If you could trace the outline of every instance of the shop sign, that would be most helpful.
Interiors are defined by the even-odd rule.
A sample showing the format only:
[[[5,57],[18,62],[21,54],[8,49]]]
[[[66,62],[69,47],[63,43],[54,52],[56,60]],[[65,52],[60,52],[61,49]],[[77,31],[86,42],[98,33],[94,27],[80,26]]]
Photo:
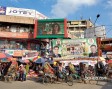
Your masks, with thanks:
[[[37,57],[38,56],[38,52],[36,51],[24,51],[23,49],[24,55],[22,58],[22,60],[30,59],[31,60]]]
[[[5,54],[6,53],[10,55],[13,55],[14,54],[14,50],[5,50]]]
[[[13,56],[18,57],[22,57],[23,55],[23,51],[21,50],[15,50]]]
[[[18,8],[11,7],[7,7],[6,10],[6,15],[20,16],[29,17],[35,17],[35,10],[30,9]]]

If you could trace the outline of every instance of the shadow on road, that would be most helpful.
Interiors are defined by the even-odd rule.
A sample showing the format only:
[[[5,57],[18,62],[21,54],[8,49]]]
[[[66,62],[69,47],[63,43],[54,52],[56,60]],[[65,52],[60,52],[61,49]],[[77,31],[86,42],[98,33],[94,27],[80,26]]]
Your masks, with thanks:
[[[112,89],[112,82],[106,82],[106,84],[102,86],[102,88],[100,89]]]

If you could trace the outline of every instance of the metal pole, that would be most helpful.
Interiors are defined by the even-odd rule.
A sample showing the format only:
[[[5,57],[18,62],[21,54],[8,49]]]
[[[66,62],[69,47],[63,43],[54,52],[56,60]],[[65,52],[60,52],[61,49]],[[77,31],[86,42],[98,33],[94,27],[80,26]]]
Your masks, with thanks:
[[[95,24],[97,20],[100,17],[100,14],[97,14],[97,17],[94,23],[94,36],[96,36],[96,34],[95,34]],[[97,39],[97,44],[99,44],[99,39]],[[98,66],[98,58],[97,58],[97,66]],[[97,73],[98,76],[98,73]],[[98,50],[98,51],[100,51]],[[99,55],[99,53],[98,54]],[[99,46],[99,45],[98,46]],[[98,48],[99,49],[99,48]],[[97,71],[98,72],[98,71]]]
[[[97,14],[96,21],[95,19],[94,26],[94,36],[96,36],[95,32],[95,28],[96,26],[95,25],[97,21],[100,16],[100,14]]]

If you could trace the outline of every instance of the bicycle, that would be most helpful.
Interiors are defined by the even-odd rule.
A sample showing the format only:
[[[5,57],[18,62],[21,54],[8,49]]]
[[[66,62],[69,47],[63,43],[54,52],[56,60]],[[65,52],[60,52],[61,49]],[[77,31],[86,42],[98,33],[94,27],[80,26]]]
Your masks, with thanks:
[[[62,72],[61,75],[60,80],[61,78],[63,83],[64,82],[68,84],[70,86],[74,85],[73,84],[73,79],[71,75],[67,72]]]
[[[50,84],[55,83],[56,83],[60,84],[61,82],[59,83],[57,80],[56,76],[52,74],[46,73],[45,72],[43,79],[43,84],[46,83],[52,83]],[[66,83],[70,86],[74,85],[73,84],[73,79],[71,75],[68,74],[70,73],[65,72],[67,73],[62,73],[62,77],[59,79],[62,79],[62,82],[65,81],[65,83]]]

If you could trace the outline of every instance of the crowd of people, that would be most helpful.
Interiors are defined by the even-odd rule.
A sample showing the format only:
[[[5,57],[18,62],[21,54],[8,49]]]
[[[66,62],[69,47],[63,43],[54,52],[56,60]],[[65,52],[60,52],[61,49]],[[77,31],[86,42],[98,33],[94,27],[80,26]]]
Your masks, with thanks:
[[[26,65],[22,65],[22,64],[18,66],[14,65],[12,65],[12,62],[8,62],[10,63],[1,63],[0,66],[0,79],[2,80],[6,80],[4,81],[8,80],[9,76],[12,80],[16,80],[25,81],[26,79],[26,73],[27,73],[26,69]]]
[[[85,77],[94,76],[106,76],[109,70],[109,68],[112,68],[112,65],[107,65],[109,64],[103,65],[105,64],[101,61],[100,61],[94,66],[88,65],[84,63],[80,63],[79,65],[74,65],[70,62],[66,67],[64,63],[58,61],[50,64],[51,63],[47,61],[44,63],[37,63],[37,64],[32,62],[26,63],[22,63],[18,62],[17,64],[19,65],[12,65],[12,62],[4,63],[0,63],[0,79],[3,80],[7,80],[8,78],[12,78],[13,80],[22,81],[26,81],[28,73],[29,73],[31,69],[32,70],[37,74],[38,78],[40,75],[43,76],[46,74],[48,74],[56,76],[57,81],[60,81],[58,80],[64,76],[62,75],[64,72],[68,72],[70,76],[70,74],[71,74],[75,75],[75,79],[76,78],[84,79]],[[108,77],[111,78],[112,78],[112,73],[110,73]]]

